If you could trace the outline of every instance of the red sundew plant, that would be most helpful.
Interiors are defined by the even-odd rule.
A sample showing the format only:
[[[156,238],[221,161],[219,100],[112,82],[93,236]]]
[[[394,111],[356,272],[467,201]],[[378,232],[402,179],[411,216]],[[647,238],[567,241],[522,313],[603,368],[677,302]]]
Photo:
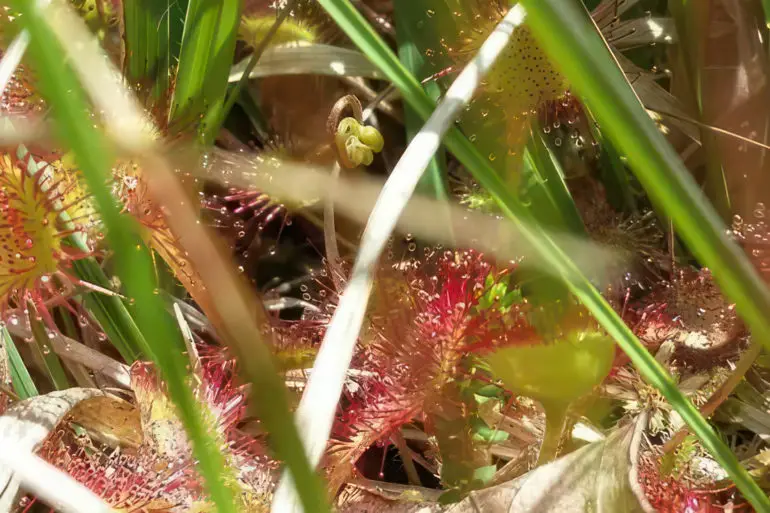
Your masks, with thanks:
[[[45,442],[39,452],[42,457],[66,472],[104,499],[107,504],[120,511],[211,511],[195,468],[190,446],[174,406],[165,394],[164,386],[149,363],[137,362],[131,368],[131,384],[134,391],[142,429],[142,443],[136,448],[111,448],[95,443],[86,435],[78,436],[67,423],[62,423]],[[215,432],[228,461],[227,483],[235,490],[241,505],[249,511],[261,511],[267,503],[277,466],[257,440],[239,431],[238,425],[245,415],[245,389],[235,383],[235,362],[220,349],[200,344],[197,348],[200,356],[195,375],[197,381],[193,388],[208,419],[210,429]]]
[[[654,510],[663,513],[721,513],[725,511],[748,512],[753,511],[750,505],[741,499],[734,485],[721,488],[713,487],[703,487],[674,476],[662,476],[659,471],[657,463],[648,456],[644,456],[639,463],[639,482],[647,500]]]
[[[56,170],[49,165],[39,165],[28,152],[22,160],[7,154],[0,155],[0,284],[0,307],[8,317],[12,309],[26,310],[30,304],[44,319],[51,330],[56,327],[48,311],[49,305],[57,303],[64,304],[67,293],[73,285],[89,285],[70,275],[68,271],[72,261],[90,256],[90,254],[70,244],[66,238],[84,234],[87,230],[80,222],[85,220],[80,215],[68,216],[69,212],[77,212],[78,203],[84,200],[80,190],[71,186],[70,178],[59,176]]]
[[[715,361],[723,361],[735,357],[746,340],[747,331],[731,304],[725,300],[707,269],[695,270],[687,268],[678,269],[675,279],[660,284],[645,297],[642,304],[631,306],[627,320],[644,343],[654,351],[666,340],[674,341],[677,350],[676,356],[686,364],[709,367],[713,366]]]
[[[356,374],[346,392],[335,426],[327,464],[333,489],[337,489],[353,469],[358,458],[373,444],[386,440],[404,425],[414,421],[424,422],[429,432],[435,423],[434,415],[451,409],[442,403],[455,401],[457,394],[452,391],[459,381],[472,375],[468,349],[494,347],[504,335],[505,327],[514,323],[517,316],[515,309],[505,310],[484,305],[485,296],[510,270],[499,270],[479,253],[472,251],[447,251],[442,254],[430,251],[423,260],[414,258],[392,265],[383,265],[378,272],[372,304],[367,318],[369,326],[362,335],[352,368]],[[331,295],[321,302],[321,316],[330,315],[336,298]],[[323,330],[316,317],[299,322],[312,322]]]

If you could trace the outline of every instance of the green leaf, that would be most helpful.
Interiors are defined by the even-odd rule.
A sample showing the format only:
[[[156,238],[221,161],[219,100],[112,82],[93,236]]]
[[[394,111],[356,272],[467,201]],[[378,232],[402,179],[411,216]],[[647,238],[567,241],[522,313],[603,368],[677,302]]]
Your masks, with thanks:
[[[499,443],[509,439],[509,433],[489,427],[484,420],[478,417],[473,417],[470,422],[473,441],[481,441],[489,443]]]
[[[556,61],[567,78],[587,104],[614,145],[626,155],[630,166],[653,200],[671,217],[681,236],[702,263],[711,269],[721,289],[732,300],[753,334],[765,345],[770,344],[770,321],[766,314],[770,309],[770,296],[763,282],[742,251],[725,234],[725,226],[692,179],[676,153],[668,144],[639,102],[579,3],[550,0],[523,0],[531,27],[547,53]],[[665,376],[668,383],[661,390],[706,447],[725,469],[747,499],[760,511],[770,511],[770,501],[745,471],[729,448],[720,441],[714,431],[697,411]],[[645,373],[634,354],[632,359]],[[654,384],[659,387],[664,383],[654,380]]]
[[[21,19],[32,37],[28,52],[36,64],[39,88],[52,108],[58,133],[62,141],[72,148],[107,229],[107,239],[115,253],[116,266],[128,293],[135,301],[135,319],[142,332],[148,336],[145,352],[153,357],[167,384],[168,392],[187,431],[198,466],[211,500],[221,512],[235,513],[236,509],[232,492],[224,480],[227,473],[224,457],[218,449],[216,437],[204,419],[200,406],[189,387],[186,367],[187,363],[180,349],[183,345],[179,332],[165,309],[159,296],[155,294],[154,273],[149,253],[142,243],[135,222],[119,211],[105,182],[113,160],[103,136],[94,125],[89,113],[84,93],[73,71],[67,64],[66,54],[46,22],[46,13],[38,5],[16,0],[13,4],[22,14]]]
[[[399,57],[405,68],[413,75],[418,77],[429,75],[424,59],[414,42],[415,38],[410,28],[417,26],[416,21],[425,16],[425,10],[421,8],[420,3],[412,0],[395,0],[394,5],[394,16]],[[446,156],[443,150],[439,150],[429,164],[418,186],[418,190],[438,199],[444,199],[448,197],[446,185]],[[407,137],[409,142],[422,126],[422,118],[408,105],[404,105],[404,114]],[[423,86],[426,92],[435,102],[439,97],[441,92],[437,83],[433,81]]]
[[[473,475],[474,479],[480,481],[485,484],[491,481],[497,471],[496,465],[490,465],[475,469]]]
[[[187,0],[170,1],[166,0],[124,0],[123,5],[123,18],[126,61],[125,75],[131,83],[140,85],[139,94],[146,97],[146,92],[151,88],[153,99],[157,99],[162,95],[166,94],[170,86],[172,68],[179,56],[184,16],[187,5]]]
[[[211,111],[220,109],[224,99],[237,38],[237,31],[240,20],[240,12],[241,2],[237,0],[189,0],[180,52],[178,69],[170,116],[172,122],[187,123],[196,123],[201,118],[206,119]],[[200,128],[205,133],[205,125]]]
[[[37,353],[40,360],[43,364],[48,377],[56,390],[63,390],[71,387],[64,370],[62,363],[58,356],[52,349],[52,345],[46,328],[41,321],[36,320],[32,315],[29,320],[31,329],[35,342],[34,349]]]
[[[535,217],[542,225],[551,227],[556,230],[565,230],[577,235],[587,235],[581,216],[564,180],[564,174],[558,161],[549,149],[543,139],[541,132],[534,124],[525,156],[525,167],[529,167],[536,177],[537,183],[542,189],[541,193],[548,202],[547,204],[532,202],[531,209]]]
[[[10,334],[4,325],[0,325],[0,336],[2,339],[2,343],[7,353],[10,366],[11,378],[14,391],[21,400],[40,395],[20,355]]]

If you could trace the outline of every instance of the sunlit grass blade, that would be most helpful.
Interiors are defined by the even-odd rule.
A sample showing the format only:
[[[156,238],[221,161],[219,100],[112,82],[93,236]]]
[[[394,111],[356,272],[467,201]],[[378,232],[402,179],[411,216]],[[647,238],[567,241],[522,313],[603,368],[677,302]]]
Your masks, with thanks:
[[[200,118],[207,119],[209,110],[221,108],[232,62],[240,19],[241,2],[237,0],[190,0],[185,20],[177,74],[170,115],[172,121],[187,123],[196,123]],[[205,124],[201,128],[205,133]]]
[[[766,345],[770,344],[770,295],[764,283],[739,247],[727,238],[725,226],[692,179],[681,161],[659,131],[636,97],[582,8],[577,2],[564,2],[552,0],[522,0],[528,11],[530,25],[544,48],[559,65],[562,71],[595,115],[610,140],[625,154],[632,169],[653,200],[671,217],[681,236],[702,263],[711,269],[721,289],[731,299],[756,338]],[[760,511],[770,511],[770,501],[749,476],[726,445],[721,442],[713,430],[687,401],[687,407],[661,390],[729,474],[743,494]]]
[[[544,141],[539,129],[534,126],[527,148],[527,159],[539,177],[553,206],[559,214],[563,222],[562,229],[566,229],[572,233],[586,235],[586,231],[580,214],[567,186],[561,166]],[[538,205],[532,205],[532,209],[537,217]]]
[[[260,58],[285,19],[290,14],[293,7],[293,3],[285,6],[276,18],[268,31],[259,42],[252,54],[248,59],[239,79],[233,86],[227,88],[226,98],[222,101],[217,102],[208,112],[205,119],[202,137],[204,144],[211,144],[224,123],[226,118],[236,101],[240,96]]]
[[[57,355],[52,349],[50,340],[46,328],[41,321],[30,317],[30,325],[34,341],[33,349],[37,354],[40,361],[43,365],[47,375],[56,390],[64,390],[71,386],[65,372],[61,361]]]
[[[110,342],[115,347],[126,362],[131,363],[140,357],[147,344],[144,337],[123,301],[118,296],[110,296],[96,292],[89,292],[84,295],[84,301],[89,311],[100,325]],[[109,280],[97,262],[92,259],[81,259],[73,262],[74,272],[81,280],[107,289],[111,287]]]
[[[660,390],[695,433],[740,482],[740,489],[748,491],[747,496],[758,504],[769,504],[754,483],[750,481],[729,449],[717,436],[690,401],[683,395],[666,371],[649,353],[587,278],[581,274],[564,252],[541,231],[529,228],[530,216],[497,176],[484,157],[454,128],[445,135],[445,144],[476,178],[495,198],[502,209],[556,275],[561,275],[573,293],[592,313],[597,320],[617,342],[647,380]],[[403,67],[389,48],[346,0],[318,0],[355,43],[379,66],[399,89],[403,97],[421,116],[428,117],[434,106],[429,97],[423,92],[418,83]],[[570,15],[559,21],[572,29],[570,17],[576,18],[575,6],[568,2],[558,2],[568,4]],[[593,48],[594,54],[606,56],[607,50],[599,40],[600,49]],[[736,255],[746,273],[754,273],[747,263]],[[573,69],[584,65],[576,59],[572,64]],[[596,93],[606,93],[606,87],[596,87]],[[691,213],[697,216],[698,208],[691,208]],[[548,28],[549,34],[554,35],[553,28]],[[614,104],[607,104],[607,108],[614,108]],[[722,247],[722,239],[716,245]],[[585,14],[577,13],[578,19]],[[761,283],[757,277],[754,284]]]
[[[394,4],[394,17],[396,24],[396,36],[398,47],[398,56],[405,68],[414,76],[426,76],[426,67],[422,56],[414,43],[415,39],[409,28],[416,26],[416,22],[410,18],[421,19],[425,14],[419,2],[412,2],[408,0],[396,0]],[[447,198],[446,175],[446,156],[443,149],[440,149],[431,161],[418,186],[418,190],[437,198]],[[404,112],[407,140],[411,139],[419,130],[422,124],[422,118],[408,105],[404,105]],[[424,86],[426,93],[436,102],[440,95],[440,88],[434,80]]]
[[[146,86],[151,85],[152,98],[157,98],[169,90],[171,75],[171,69],[178,58],[183,26],[183,20],[187,2],[183,0],[175,1],[149,0],[128,0],[123,3],[124,36],[126,57],[125,73],[130,83],[140,85],[139,91],[142,96],[147,96]]]
[[[3,324],[0,328],[0,338],[7,354],[9,362],[13,389],[20,399],[26,399],[38,395],[38,390],[31,377],[11,336],[6,327]]]
[[[64,5],[45,8],[20,1],[13,4],[23,14],[22,19],[31,36],[29,51],[38,72],[39,88],[52,107],[61,139],[74,150],[78,162],[107,229],[107,239],[115,253],[115,263],[127,292],[135,301],[136,322],[143,332],[148,335],[148,347],[142,348],[153,356],[167,384],[168,392],[175,405],[192,443],[193,453],[211,499],[220,512],[236,512],[232,490],[224,483],[227,473],[224,458],[213,435],[189,386],[185,360],[179,349],[183,344],[175,325],[165,309],[160,297],[154,293],[155,288],[152,261],[138,234],[136,225],[119,211],[105,182],[113,160],[103,136],[92,123],[83,91],[73,71],[67,64],[67,56],[48,25],[48,20],[61,15]]]

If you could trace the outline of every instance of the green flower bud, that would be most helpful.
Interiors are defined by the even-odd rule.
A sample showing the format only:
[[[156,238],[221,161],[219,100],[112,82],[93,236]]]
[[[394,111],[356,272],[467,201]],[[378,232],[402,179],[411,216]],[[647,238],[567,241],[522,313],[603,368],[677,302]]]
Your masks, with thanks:
[[[360,129],[359,139],[370,148],[373,152],[378,153],[384,148],[384,139],[380,132],[375,128],[371,126],[365,126]]]

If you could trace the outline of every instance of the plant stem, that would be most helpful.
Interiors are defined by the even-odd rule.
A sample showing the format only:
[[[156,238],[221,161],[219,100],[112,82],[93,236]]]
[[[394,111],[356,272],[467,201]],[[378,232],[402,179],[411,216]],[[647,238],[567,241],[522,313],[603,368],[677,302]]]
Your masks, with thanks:
[[[557,458],[563,436],[567,423],[567,413],[568,405],[557,403],[543,403],[545,414],[545,424],[544,433],[536,465],[541,466],[550,462]]]

